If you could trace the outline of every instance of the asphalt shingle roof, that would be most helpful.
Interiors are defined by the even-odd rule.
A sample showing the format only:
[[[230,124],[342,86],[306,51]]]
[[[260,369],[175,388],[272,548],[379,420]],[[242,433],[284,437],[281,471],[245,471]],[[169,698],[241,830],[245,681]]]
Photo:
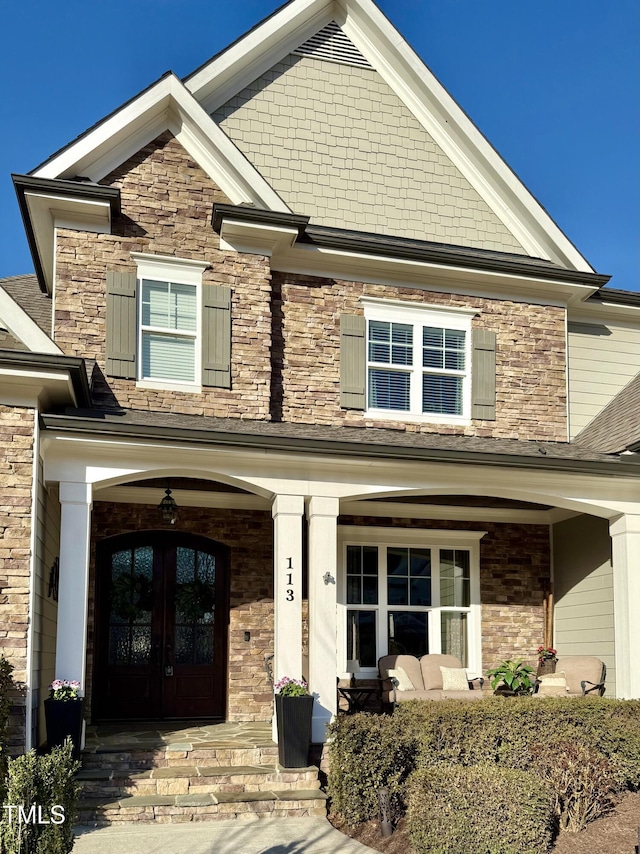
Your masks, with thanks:
[[[52,299],[41,291],[35,274],[24,274],[0,279],[0,286],[24,311],[39,327],[50,338],[52,334]]]
[[[140,432],[158,433],[164,430],[173,430],[201,434],[230,434],[285,440],[321,443],[342,443],[367,446],[373,451],[388,447],[415,450],[486,454],[553,460],[596,462],[610,462],[618,459],[614,455],[599,452],[591,448],[570,443],[527,441],[512,439],[478,438],[473,437],[414,432],[382,428],[338,427],[320,425],[208,417],[168,412],[129,410],[112,411],[92,409],[88,410],[68,410],[65,415],[87,422],[95,420],[97,430],[107,431],[110,425],[131,429],[139,428]]]
[[[600,452],[609,453],[619,453],[640,442],[640,373],[638,373],[588,425],[579,434],[574,441],[578,446]]]

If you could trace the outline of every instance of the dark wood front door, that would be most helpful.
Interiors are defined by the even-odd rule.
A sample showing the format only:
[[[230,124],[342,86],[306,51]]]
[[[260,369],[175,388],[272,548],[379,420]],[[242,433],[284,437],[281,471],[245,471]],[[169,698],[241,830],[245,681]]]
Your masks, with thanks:
[[[101,720],[188,718],[224,718],[226,705],[229,560],[227,547],[203,537],[163,532],[146,532],[112,538],[101,543],[98,549],[96,597],[96,636],[94,688],[94,719]]]

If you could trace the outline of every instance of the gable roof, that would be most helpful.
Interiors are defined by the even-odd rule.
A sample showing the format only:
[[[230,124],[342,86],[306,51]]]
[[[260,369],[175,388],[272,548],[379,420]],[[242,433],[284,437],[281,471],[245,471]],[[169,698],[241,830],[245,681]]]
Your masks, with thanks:
[[[292,0],[184,80],[184,84],[170,73],[36,169],[35,177],[72,178],[81,173],[96,181],[167,127],[235,204],[247,203],[275,211],[288,211],[288,206],[209,115],[288,54],[297,49],[334,20],[365,61],[371,65],[499,219],[529,256],[542,258],[569,269],[593,273],[591,267],[371,0]]]
[[[215,111],[332,21],[336,21],[349,39],[401,100],[475,190],[502,221],[529,255],[550,260],[572,269],[589,271],[593,269],[430,71],[372,0],[293,0],[185,79],[186,86],[210,113]]]
[[[574,440],[575,444],[604,453],[620,453],[626,450],[637,449],[640,444],[640,373],[638,373],[588,425],[578,435]]]

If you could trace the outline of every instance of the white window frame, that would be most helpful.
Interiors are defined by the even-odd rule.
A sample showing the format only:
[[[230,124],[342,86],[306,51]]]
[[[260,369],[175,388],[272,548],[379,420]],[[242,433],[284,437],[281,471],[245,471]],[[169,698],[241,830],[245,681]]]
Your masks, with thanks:
[[[194,393],[201,392],[202,358],[202,277],[208,263],[187,259],[143,253],[130,253],[137,266],[137,307],[136,311],[137,325],[137,387],[149,389],[183,391]],[[142,319],[142,279],[194,286],[196,293],[196,330],[169,330],[163,327],[143,326]],[[169,336],[194,339],[194,378],[193,382],[156,378],[145,378],[142,374],[142,350],[143,332],[152,332]]]
[[[347,612],[351,610],[376,611],[376,661],[388,652],[388,611],[411,611],[429,613],[428,628],[429,653],[441,652],[441,612],[460,612],[468,614],[468,661],[466,669],[471,679],[482,675],[481,605],[480,596],[480,540],[486,535],[487,531],[449,530],[414,530],[410,528],[378,528],[362,526],[338,526],[338,670],[342,678],[348,678],[347,655]],[[432,602],[432,606],[387,605],[386,547],[432,549]],[[347,546],[374,546],[378,548],[378,604],[347,604]],[[470,606],[466,607],[440,605],[440,550],[463,550],[469,552],[470,583]],[[362,678],[371,678],[377,675],[377,667],[362,667],[355,673]]]
[[[471,321],[478,311],[456,307],[443,307],[411,302],[370,297],[361,297],[366,323],[366,376],[365,380],[366,416],[374,419],[444,424],[471,425],[471,372],[472,366]],[[407,324],[413,326],[413,364],[408,366],[396,366],[385,363],[377,363],[369,361],[369,325],[371,321]],[[433,368],[424,368],[422,364],[423,344],[423,326],[465,331],[465,371]],[[410,374],[410,410],[390,410],[371,407],[369,403],[369,371],[370,367]],[[457,415],[422,412],[422,374],[462,376],[462,413]]]

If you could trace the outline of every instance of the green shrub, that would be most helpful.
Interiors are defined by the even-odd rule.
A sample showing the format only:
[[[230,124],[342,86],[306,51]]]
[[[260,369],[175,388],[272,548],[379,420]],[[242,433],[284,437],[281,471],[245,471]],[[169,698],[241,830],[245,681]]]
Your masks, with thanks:
[[[560,829],[575,832],[582,830],[590,822],[609,812],[613,805],[613,795],[617,786],[611,763],[600,753],[592,747],[578,743],[561,743],[532,746],[533,761],[532,770],[550,786],[554,799],[554,810],[559,822]]]
[[[331,808],[351,826],[378,816],[378,791],[382,788],[389,789],[392,810],[398,815],[403,809],[402,797],[404,781],[414,769],[416,741],[413,736],[406,737],[393,717],[381,715],[358,714],[349,716],[339,716],[328,729],[330,739],[328,793],[331,799]]]
[[[412,774],[407,785],[407,822],[412,843],[418,853],[441,854],[541,854],[548,851],[553,831],[553,809],[550,794],[545,785],[532,773],[490,766],[463,767],[459,766],[439,766],[419,770]]]
[[[4,656],[0,656],[0,797],[4,803],[5,788],[6,784],[7,760],[7,746],[9,713],[11,702],[11,692],[14,687],[12,677],[13,665],[8,662]]]
[[[516,698],[488,698],[480,702],[413,702],[401,704],[392,717],[363,715],[340,716],[331,727],[329,790],[334,811],[352,825],[376,817],[378,812],[377,793],[380,788],[389,788],[395,810],[403,808],[405,780],[415,768],[458,765],[466,766],[495,765],[514,770],[531,770],[536,746],[566,742],[589,748],[608,760],[618,789],[640,788],[640,701],[620,701],[601,698]]]
[[[640,702],[611,700],[600,698],[507,698],[489,698],[481,702],[404,703],[393,715],[406,738],[411,732],[419,743],[416,768],[443,763],[470,765],[498,763],[502,767],[526,769],[531,761],[530,746],[553,742],[577,742],[593,747],[611,762],[620,788],[640,788]]]
[[[72,760],[72,745],[68,739],[63,747],[56,747],[47,755],[39,756],[33,751],[8,762],[8,783],[5,802],[11,809],[5,809],[0,827],[4,853],[10,854],[68,854],[73,846],[72,826],[76,809],[79,787],[73,777],[80,764]]]

